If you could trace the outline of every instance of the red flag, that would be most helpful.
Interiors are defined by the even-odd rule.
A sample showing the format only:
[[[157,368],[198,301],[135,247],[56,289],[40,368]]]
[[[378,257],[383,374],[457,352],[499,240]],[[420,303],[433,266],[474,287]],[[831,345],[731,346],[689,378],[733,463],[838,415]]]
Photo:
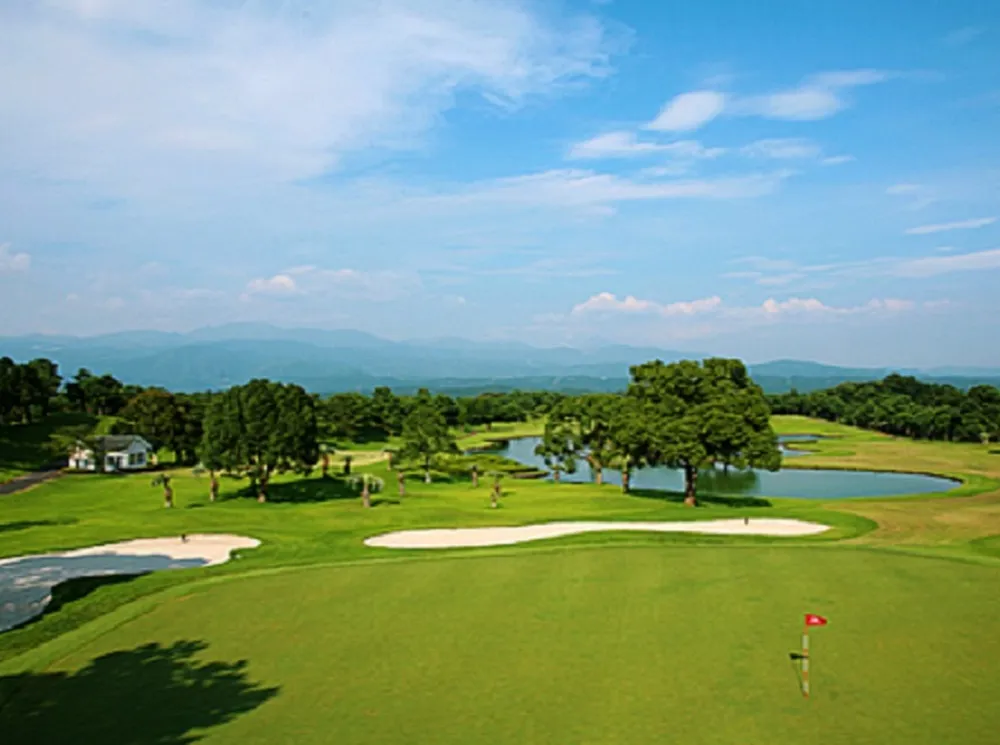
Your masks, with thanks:
[[[828,622],[826,618],[818,615],[812,614],[805,614],[805,626],[822,626],[827,624]]]

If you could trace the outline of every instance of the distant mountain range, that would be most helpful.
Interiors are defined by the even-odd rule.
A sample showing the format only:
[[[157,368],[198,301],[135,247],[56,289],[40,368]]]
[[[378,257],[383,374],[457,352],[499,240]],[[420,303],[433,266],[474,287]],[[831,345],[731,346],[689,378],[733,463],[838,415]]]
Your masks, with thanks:
[[[654,359],[669,361],[710,355],[706,354],[611,344],[583,350],[569,347],[539,348],[516,342],[479,342],[461,339],[396,342],[358,331],[280,328],[264,324],[230,324],[182,333],[131,331],[87,337],[36,335],[0,338],[0,355],[23,361],[42,356],[55,360],[65,377],[84,367],[97,374],[110,373],[124,381],[145,386],[156,385],[179,391],[218,389],[259,377],[298,383],[312,391],[323,393],[351,390],[366,391],[383,384],[404,392],[425,386],[438,391],[469,394],[486,390],[543,389],[570,391],[609,391],[622,389],[628,380],[628,366]],[[847,368],[794,360],[779,360],[750,366],[752,375],[769,392],[817,390],[843,382],[878,379],[894,371],[965,388],[979,383],[1000,384],[1000,369],[948,368],[917,370],[882,368]]]

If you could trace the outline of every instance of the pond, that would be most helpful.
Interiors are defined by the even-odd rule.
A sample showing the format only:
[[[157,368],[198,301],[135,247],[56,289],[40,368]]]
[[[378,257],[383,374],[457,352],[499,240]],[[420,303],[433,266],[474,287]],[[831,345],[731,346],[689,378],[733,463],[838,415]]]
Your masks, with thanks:
[[[786,497],[821,499],[908,495],[944,492],[957,486],[958,482],[944,478],[912,474],[865,471],[787,469],[774,472],[752,470],[724,472],[721,468],[708,468],[700,473],[698,487],[700,492],[720,495]],[[638,469],[632,473],[632,488],[683,491],[685,481],[681,470],[657,467]],[[495,452],[520,463],[547,470],[542,458],[533,453],[541,438],[528,437],[511,440]],[[576,474],[563,474],[563,480],[578,483],[593,481],[590,466],[584,461],[578,461]],[[604,469],[604,482],[621,485],[621,476],[618,470]]]

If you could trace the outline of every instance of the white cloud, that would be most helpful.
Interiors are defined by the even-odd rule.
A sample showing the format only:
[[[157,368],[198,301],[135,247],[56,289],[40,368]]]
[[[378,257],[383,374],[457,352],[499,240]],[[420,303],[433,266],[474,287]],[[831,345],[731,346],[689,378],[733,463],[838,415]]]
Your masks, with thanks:
[[[725,148],[707,148],[697,141],[685,140],[668,143],[640,142],[634,133],[625,131],[617,131],[604,134],[576,144],[569,150],[568,157],[572,159],[583,159],[633,157],[657,153],[686,158],[714,158],[725,153]]]
[[[809,140],[798,138],[775,138],[758,140],[741,148],[741,153],[747,156],[775,159],[801,159],[818,157],[821,153],[821,148]]]
[[[981,218],[937,224],[924,225],[907,229],[903,232],[908,235],[917,235],[930,234],[961,229],[975,229],[987,226],[996,222],[996,217]]]
[[[606,173],[575,169],[557,169],[534,174],[479,182],[450,193],[412,197],[409,204],[422,211],[434,206],[507,205],[538,207],[570,207],[601,211],[607,206],[618,202],[678,199],[732,199],[758,197],[774,192],[782,182],[793,174],[787,170],[738,176],[703,179],[639,181]]]
[[[665,105],[656,118],[647,125],[648,129],[659,131],[691,131],[697,129],[722,113],[726,104],[726,95],[715,91],[695,91],[678,95]]]
[[[880,299],[873,299],[863,305],[853,306],[830,306],[815,298],[803,298],[793,297],[783,301],[776,301],[772,298],[765,301],[761,307],[764,313],[771,316],[782,314],[822,314],[845,315],[863,313],[884,312],[893,313],[906,311],[914,309],[917,305],[912,301],[892,298]]]
[[[14,253],[11,249],[11,243],[4,243],[0,245],[0,273],[5,273],[26,272],[30,269],[31,259],[30,254],[23,252]]]
[[[962,271],[978,271],[996,269],[1000,269],[1000,248],[984,251],[933,257],[927,257],[900,262],[893,270],[893,274],[903,277],[920,278]]]
[[[11,167],[53,178],[79,180],[117,193],[210,182],[287,181],[318,175],[335,167],[343,154],[375,148],[407,148],[421,145],[422,135],[461,93],[470,93],[508,108],[608,74],[610,55],[621,46],[593,16],[562,17],[534,12],[528,5],[475,0],[386,0],[376,3],[358,0],[319,4],[311,0],[286,0],[281,3],[175,0],[169,3],[116,0],[77,0],[73,2],[0,3],[0,117],[4,124],[0,161]]]
[[[720,297],[714,296],[686,302],[678,302],[663,304],[648,300],[642,300],[630,295],[620,300],[613,293],[601,292],[574,306],[571,313],[575,315],[598,312],[627,313],[650,313],[666,316],[688,316],[715,311],[720,308],[722,301]]]
[[[268,278],[259,278],[251,280],[247,285],[247,292],[250,294],[283,295],[296,294],[298,290],[295,280],[290,276],[286,274],[278,274]]]
[[[823,119],[833,115],[850,106],[844,95],[845,89],[882,82],[892,77],[888,72],[870,69],[821,72],[808,78],[797,87],[767,94],[740,99],[732,105],[734,113],[759,116],[767,118],[796,121],[807,121]]]
[[[839,155],[826,157],[820,161],[821,165],[828,166],[839,165],[855,161],[856,160],[855,156],[849,155]]]

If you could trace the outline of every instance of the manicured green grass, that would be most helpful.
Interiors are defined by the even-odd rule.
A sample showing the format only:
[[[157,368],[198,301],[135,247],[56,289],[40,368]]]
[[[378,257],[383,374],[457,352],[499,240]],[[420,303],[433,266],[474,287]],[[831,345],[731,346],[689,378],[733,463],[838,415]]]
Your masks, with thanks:
[[[343,479],[279,477],[265,506],[238,494],[244,483],[224,478],[221,502],[209,504],[207,478],[175,471],[176,510],[165,510],[149,476],[72,476],[0,499],[0,557],[148,536],[222,531],[258,537],[264,544],[227,564],[73,588],[58,611],[0,637],[0,730],[14,742],[184,742],[203,734],[203,742],[722,743],[738,742],[895,743],[993,742],[998,726],[1000,619],[1000,457],[979,446],[912,442],[806,420],[777,418],[779,431],[838,435],[786,465],[913,470],[961,476],[967,484],[945,496],[842,501],[770,500],[763,505],[711,502],[693,511],[666,495],[622,495],[617,488],[505,479],[502,509],[490,510],[486,480],[478,490],[462,479],[428,486],[410,481],[403,498],[379,456],[357,457],[355,465],[386,478],[387,489],[368,511]],[[376,550],[362,545],[366,536],[406,528],[537,523],[554,519],[673,520],[741,516],[806,518],[835,526],[814,538],[782,539],[615,533],[584,535],[522,546],[437,552]],[[814,634],[814,699],[802,701],[790,660],[806,610],[830,616],[831,625]],[[533,433],[533,424],[500,427],[473,440]]]
[[[144,733],[150,743],[179,726],[174,720],[195,723],[205,745],[219,743],[469,743],[779,743],[992,744],[1000,727],[997,618],[1000,608],[995,568],[861,551],[777,547],[661,548],[583,550],[294,571],[191,588],[109,633],[87,642],[47,669],[19,681],[21,691],[0,713],[0,729],[15,742],[58,742],[71,731],[79,742],[125,743],[122,732]],[[788,652],[798,649],[804,611],[824,613],[832,623],[813,632],[812,699],[803,700]],[[197,642],[191,674],[181,641]]]

